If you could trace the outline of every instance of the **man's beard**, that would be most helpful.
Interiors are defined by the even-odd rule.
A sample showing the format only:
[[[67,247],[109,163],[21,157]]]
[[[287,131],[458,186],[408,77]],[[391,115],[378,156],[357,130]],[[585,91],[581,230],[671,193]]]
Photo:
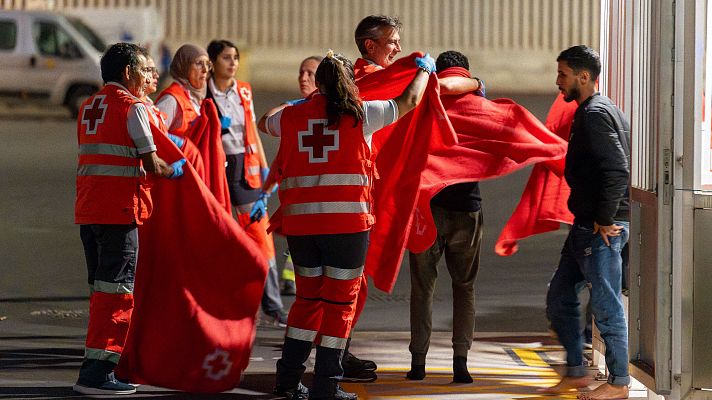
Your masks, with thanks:
[[[569,92],[564,94],[564,101],[566,102],[570,102],[574,101],[580,97],[580,91],[578,87],[573,88],[568,91]]]

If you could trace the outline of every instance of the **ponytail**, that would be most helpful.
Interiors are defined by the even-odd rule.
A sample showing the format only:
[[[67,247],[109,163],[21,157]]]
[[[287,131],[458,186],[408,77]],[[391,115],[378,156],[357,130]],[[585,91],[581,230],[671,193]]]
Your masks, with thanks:
[[[321,93],[327,98],[326,110],[328,121],[327,126],[333,127],[339,124],[341,118],[344,114],[351,115],[355,120],[354,127],[363,120],[364,114],[359,95],[358,87],[354,84],[354,78],[353,65],[350,60],[339,54],[334,54],[333,50],[329,50],[326,56],[321,62],[318,67],[314,78],[318,82]]]

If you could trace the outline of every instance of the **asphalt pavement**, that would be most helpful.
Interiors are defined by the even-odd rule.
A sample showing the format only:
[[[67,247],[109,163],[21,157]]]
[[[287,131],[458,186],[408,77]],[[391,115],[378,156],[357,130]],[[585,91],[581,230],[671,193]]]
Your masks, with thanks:
[[[83,254],[77,226],[73,224],[74,185],[76,164],[76,122],[70,120],[66,111],[55,107],[0,106],[0,311],[0,398],[59,398],[73,395],[70,388],[76,376],[83,352],[83,343],[87,321],[88,292]],[[519,199],[531,169],[524,169],[516,174],[481,183],[485,224],[481,265],[477,280],[476,349],[481,338],[503,338],[486,341],[495,347],[482,351],[496,353],[513,342],[527,342],[526,346],[545,347],[538,354],[555,354],[546,360],[556,360],[555,343],[548,339],[544,307],[546,286],[556,266],[566,230],[539,235],[521,242],[519,253],[509,257],[497,257],[493,251],[496,238]],[[354,335],[353,353],[370,356],[384,366],[382,382],[399,380],[410,360],[407,349],[409,282],[406,258],[393,292],[389,294],[370,288],[367,306]],[[264,326],[259,328],[252,361],[239,390],[208,398],[266,398],[273,381],[274,357],[278,356],[283,330]],[[433,372],[447,375],[449,332],[452,326],[450,279],[442,262],[434,302],[433,327],[442,337],[432,354],[439,354]],[[542,119],[556,94],[546,95],[516,95],[510,96]],[[295,92],[261,93],[255,87],[257,115],[286,99],[297,97]],[[140,393],[152,396],[187,397],[165,389],[146,387]],[[366,398],[397,398],[414,396],[412,392],[391,397],[364,389],[361,393]],[[274,138],[263,138],[268,158],[275,154],[278,143]],[[385,355],[373,345],[379,341],[390,343],[391,352]],[[286,248],[286,240],[276,237],[278,255]],[[532,388],[546,384],[553,376],[549,375],[531,384]],[[456,398],[473,398],[466,387]],[[515,398],[506,393],[482,398]],[[437,398],[452,398],[446,391]]]

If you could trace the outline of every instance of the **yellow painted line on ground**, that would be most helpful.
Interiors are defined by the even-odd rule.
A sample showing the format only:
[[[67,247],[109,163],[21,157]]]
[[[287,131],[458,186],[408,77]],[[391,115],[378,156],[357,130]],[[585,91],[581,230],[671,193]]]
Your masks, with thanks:
[[[557,375],[545,362],[544,364],[546,367],[531,366],[515,368],[500,368],[496,367],[482,368],[468,368],[469,373],[482,374],[492,374],[515,375],[530,375],[538,377],[552,376]],[[409,369],[401,367],[383,367],[379,365],[377,372],[401,373],[405,374]],[[452,367],[426,367],[426,373],[452,373]]]
[[[512,352],[518,356],[520,360],[528,366],[533,367],[549,367],[549,364],[544,361],[539,354],[535,351],[530,349],[518,348],[511,348]]]

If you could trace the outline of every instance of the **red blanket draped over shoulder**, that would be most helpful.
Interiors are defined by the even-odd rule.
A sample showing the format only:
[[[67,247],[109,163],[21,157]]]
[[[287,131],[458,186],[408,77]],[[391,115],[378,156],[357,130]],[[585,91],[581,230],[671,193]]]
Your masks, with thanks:
[[[225,170],[225,166],[226,158],[222,144],[220,121],[218,115],[216,107],[211,99],[207,99],[202,101],[200,116],[193,121],[189,129],[187,130],[186,135],[195,145],[199,151],[203,161],[204,170],[201,174],[206,185],[220,204],[230,213],[231,211],[231,206]]]
[[[558,230],[561,223],[573,224],[573,216],[569,210],[567,204],[570,190],[563,176],[563,159],[557,161],[537,164],[534,168],[517,207],[502,231],[497,241],[495,248],[496,253],[502,256],[508,256],[514,254],[518,249],[517,241],[536,234]],[[553,104],[547,116],[546,127],[568,142],[573,117],[577,107],[577,102],[566,103],[563,99],[563,95],[559,95]]]
[[[458,135],[458,145],[433,152],[429,157],[427,166],[422,176],[421,191],[408,244],[408,249],[418,254],[430,247],[435,240],[436,230],[430,209],[430,199],[446,186],[463,182],[476,181],[502,176],[537,162],[564,158],[566,148],[566,142],[549,131],[539,120],[523,107],[508,99],[489,100],[471,93],[462,95],[442,97],[448,116]],[[460,76],[470,77],[469,71],[455,66],[439,73],[439,77]]]
[[[191,392],[219,392],[232,389],[239,384],[241,374],[247,367],[255,334],[255,317],[262,295],[266,275],[267,263],[258,247],[216,199],[191,166],[186,163],[183,176],[178,179],[152,178],[153,215],[139,229],[140,251],[134,290],[135,306],[127,341],[116,373],[137,383],[143,383]],[[156,131],[153,135],[160,157],[170,163],[182,157],[179,149],[165,136]]]
[[[381,178],[374,183],[374,202],[375,224],[371,234],[365,270],[373,279],[375,286],[384,291],[391,292],[400,267],[409,229],[411,216],[418,197],[421,173],[426,165],[428,154],[432,149],[454,145],[457,139],[440,100],[438,83],[435,75],[431,75],[422,100],[415,109],[395,123],[375,133],[373,137],[373,150],[376,155],[376,167]],[[417,70],[414,59],[423,53],[414,53],[409,56],[400,59],[386,69],[378,70],[356,81],[363,100],[383,100],[398,97],[412,80]]]

